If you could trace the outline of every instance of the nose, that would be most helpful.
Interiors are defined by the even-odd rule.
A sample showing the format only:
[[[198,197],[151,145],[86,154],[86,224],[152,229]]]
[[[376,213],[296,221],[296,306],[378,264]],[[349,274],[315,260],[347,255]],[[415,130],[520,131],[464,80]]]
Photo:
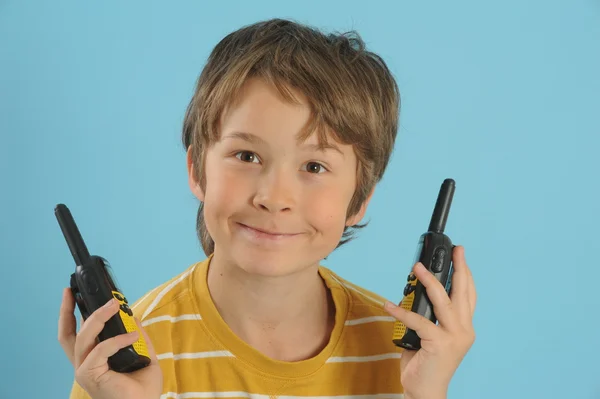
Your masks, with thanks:
[[[287,174],[280,171],[273,170],[262,176],[258,184],[258,188],[253,199],[254,206],[260,209],[271,213],[288,212],[294,208],[296,203],[294,183],[295,179]]]

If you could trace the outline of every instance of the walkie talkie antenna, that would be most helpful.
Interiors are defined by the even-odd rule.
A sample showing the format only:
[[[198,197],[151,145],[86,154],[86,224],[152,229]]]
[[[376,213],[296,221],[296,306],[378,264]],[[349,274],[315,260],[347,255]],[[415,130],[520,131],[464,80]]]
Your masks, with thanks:
[[[55,214],[62,231],[74,260],[77,266],[82,265],[88,261],[90,257],[90,255],[69,209],[63,204],[58,204],[55,208]]]
[[[452,179],[445,179],[441,186],[429,226],[429,231],[439,233],[443,233],[444,231],[455,189],[455,181]]]

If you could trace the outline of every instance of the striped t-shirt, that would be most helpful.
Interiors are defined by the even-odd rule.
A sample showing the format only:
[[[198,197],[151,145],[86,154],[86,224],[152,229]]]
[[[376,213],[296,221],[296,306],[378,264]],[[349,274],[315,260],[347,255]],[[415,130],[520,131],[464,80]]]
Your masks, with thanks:
[[[207,284],[209,258],[191,266],[182,273],[152,290],[132,306],[134,313],[141,321],[155,348],[164,379],[162,399],[227,398],[270,399],[345,398],[403,398],[403,389],[400,383],[400,358],[402,350],[392,343],[394,319],[383,310],[384,299],[343,279],[327,268],[320,266],[318,271],[331,292],[336,309],[335,324],[328,344],[317,356],[302,361],[287,362],[271,359],[247,344],[233,333],[220,316],[210,296]],[[89,399],[87,395],[75,381],[70,399]]]

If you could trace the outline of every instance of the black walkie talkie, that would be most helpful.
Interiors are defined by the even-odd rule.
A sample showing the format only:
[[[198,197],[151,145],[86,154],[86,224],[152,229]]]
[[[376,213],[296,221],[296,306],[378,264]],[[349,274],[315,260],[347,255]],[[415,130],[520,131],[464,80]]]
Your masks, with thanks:
[[[65,238],[76,265],[75,271],[70,277],[70,287],[83,319],[86,320],[92,313],[105,304],[113,297],[120,303],[120,311],[109,319],[97,338],[102,341],[118,335],[138,331],[140,337],[136,342],[121,349],[108,359],[109,368],[118,372],[129,372],[137,370],[150,364],[150,359],[144,338],[135,321],[127,300],[117,287],[115,277],[107,260],[99,256],[90,255],[72,216],[68,208],[63,204],[58,204],[55,208],[55,215]]]
[[[449,237],[444,234],[445,227],[455,189],[455,180],[446,178],[441,186],[431,219],[428,231],[420,236],[416,253],[414,263],[421,262],[441,283],[445,288],[447,293],[450,293],[453,270],[452,254],[454,246]],[[412,271],[408,276],[406,285],[404,289],[404,296],[400,306],[405,309],[415,312],[437,324],[437,319],[434,314],[433,307],[422,283],[416,277]],[[420,348],[420,338],[414,330],[407,328],[402,322],[398,321],[394,325],[393,340],[394,344],[405,349],[416,350]]]

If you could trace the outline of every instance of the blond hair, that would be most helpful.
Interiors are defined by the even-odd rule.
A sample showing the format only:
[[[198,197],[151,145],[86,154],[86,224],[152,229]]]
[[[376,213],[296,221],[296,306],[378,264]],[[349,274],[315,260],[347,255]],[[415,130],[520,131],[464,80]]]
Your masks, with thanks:
[[[327,131],[331,132],[335,141],[352,145],[358,161],[356,189],[347,210],[348,218],[357,213],[373,188],[383,176],[393,149],[397,132],[400,102],[399,91],[395,80],[381,57],[365,49],[365,45],[359,34],[354,31],[342,34],[326,34],[314,28],[290,20],[272,19],[243,27],[227,35],[213,49],[198,80],[194,94],[187,108],[183,126],[182,140],[186,151],[192,144],[192,157],[194,161],[194,174],[205,191],[204,157],[206,149],[218,140],[220,119],[224,109],[231,103],[242,86],[250,78],[257,77],[276,87],[284,99],[291,102],[297,102],[289,88],[294,88],[304,94],[311,108],[311,120],[301,138],[305,139],[316,132],[320,143],[327,143]],[[206,256],[214,252],[214,243],[205,226],[202,202],[197,213],[197,234]],[[339,246],[352,239],[354,229],[365,225],[345,227]]]

